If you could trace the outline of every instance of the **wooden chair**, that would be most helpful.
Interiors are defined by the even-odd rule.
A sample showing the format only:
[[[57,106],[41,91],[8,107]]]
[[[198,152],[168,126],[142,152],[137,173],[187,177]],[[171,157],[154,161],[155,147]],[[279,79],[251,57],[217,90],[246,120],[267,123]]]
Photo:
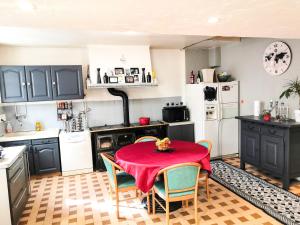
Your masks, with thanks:
[[[206,170],[202,170],[200,171],[199,180],[199,186],[205,186],[206,191],[207,199],[210,199],[209,185],[208,172]],[[201,140],[197,142],[198,144],[203,146],[207,148],[210,155],[212,147],[212,143],[208,140]]]
[[[119,202],[122,200],[119,200],[119,192],[137,191],[137,187],[135,185],[135,181],[134,177],[124,172],[120,172],[116,173],[116,169],[122,171],[123,169],[112,160],[111,156],[110,156],[106,153],[101,153],[105,166],[107,170],[109,181],[109,191],[111,198],[112,196],[112,190],[114,190],[116,195],[116,204],[117,212],[116,210],[117,216],[117,218],[120,218],[119,211]],[[124,200],[134,199],[132,198],[128,198]],[[138,196],[134,197],[135,198]]]
[[[169,203],[177,201],[186,201],[190,199],[194,199],[195,217],[195,223],[198,224],[197,207],[197,201],[198,181],[199,173],[201,166],[197,163],[183,163],[181,164],[173,165],[161,170],[157,175],[163,174],[164,180],[155,182],[155,183],[152,189],[152,193],[153,199],[152,197],[153,214],[155,214],[155,201],[166,211],[166,224],[169,225]],[[166,208],[155,198],[155,192],[162,198],[166,201]]]
[[[145,142],[152,141],[158,141],[159,139],[153,136],[145,136],[143,137],[142,137],[136,140],[135,143]]]
[[[159,140],[159,139],[153,136],[145,136],[143,137],[142,137],[136,140],[135,143],[145,142],[154,141],[155,141],[155,142]],[[147,205],[148,213],[150,213],[150,196],[148,191],[147,196]]]

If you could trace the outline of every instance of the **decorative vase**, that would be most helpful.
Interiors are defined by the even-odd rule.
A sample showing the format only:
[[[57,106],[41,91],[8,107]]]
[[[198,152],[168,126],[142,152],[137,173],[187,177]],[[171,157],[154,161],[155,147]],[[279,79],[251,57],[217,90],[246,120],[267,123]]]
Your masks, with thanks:
[[[295,121],[298,122],[300,122],[300,110],[298,109],[296,110],[294,110],[295,117]]]

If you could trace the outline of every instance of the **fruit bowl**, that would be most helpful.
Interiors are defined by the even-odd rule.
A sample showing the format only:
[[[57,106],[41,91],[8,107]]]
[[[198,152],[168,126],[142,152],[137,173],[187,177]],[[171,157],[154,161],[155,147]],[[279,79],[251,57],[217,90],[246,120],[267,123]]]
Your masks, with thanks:
[[[166,151],[170,149],[170,146],[171,142],[169,138],[164,138],[163,140],[159,140],[156,142],[156,146],[158,151]]]

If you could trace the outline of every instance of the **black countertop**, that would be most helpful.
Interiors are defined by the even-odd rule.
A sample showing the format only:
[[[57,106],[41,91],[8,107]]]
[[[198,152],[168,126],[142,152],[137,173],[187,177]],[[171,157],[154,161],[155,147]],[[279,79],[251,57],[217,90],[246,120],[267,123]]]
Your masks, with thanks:
[[[290,119],[286,121],[279,121],[274,118],[271,119],[271,121],[264,121],[262,118],[251,115],[247,116],[237,116],[234,118],[251,122],[254,122],[262,124],[275,126],[282,127],[290,128],[295,127],[300,127],[300,123],[299,122],[295,122],[295,120]]]
[[[168,123],[161,121],[151,121],[149,125],[145,125],[143,126],[138,123],[131,123],[129,127],[126,127],[121,124],[111,125],[107,125],[94,127],[90,127],[90,131],[93,132],[109,131],[114,130],[120,130],[127,129],[125,130],[138,128],[145,127],[163,126],[167,126],[168,124]]]

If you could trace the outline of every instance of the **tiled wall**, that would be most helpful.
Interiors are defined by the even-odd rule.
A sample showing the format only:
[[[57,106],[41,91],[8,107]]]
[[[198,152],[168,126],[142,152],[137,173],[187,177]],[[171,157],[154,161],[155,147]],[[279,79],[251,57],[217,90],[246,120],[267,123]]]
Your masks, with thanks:
[[[7,120],[11,121],[14,131],[21,131],[34,130],[34,125],[36,121],[41,121],[45,129],[52,128],[63,128],[63,122],[57,121],[56,112],[56,106],[55,102],[50,102],[48,103],[27,105],[27,117],[20,124],[15,117],[15,106],[4,106],[3,108],[6,114]],[[87,107],[91,109],[88,113],[88,124],[90,127],[94,126],[98,126],[106,124],[117,124],[123,122],[122,100],[118,101],[87,102]],[[150,99],[130,100],[129,102],[130,118],[130,122],[137,122],[139,117],[144,116],[150,117],[153,120],[158,120],[162,119],[162,115],[161,110],[166,102],[180,102],[182,97],[172,97],[170,98],[160,98]],[[76,101],[73,105],[75,114],[84,109],[84,104]],[[19,112],[25,112],[25,105],[18,105]]]

